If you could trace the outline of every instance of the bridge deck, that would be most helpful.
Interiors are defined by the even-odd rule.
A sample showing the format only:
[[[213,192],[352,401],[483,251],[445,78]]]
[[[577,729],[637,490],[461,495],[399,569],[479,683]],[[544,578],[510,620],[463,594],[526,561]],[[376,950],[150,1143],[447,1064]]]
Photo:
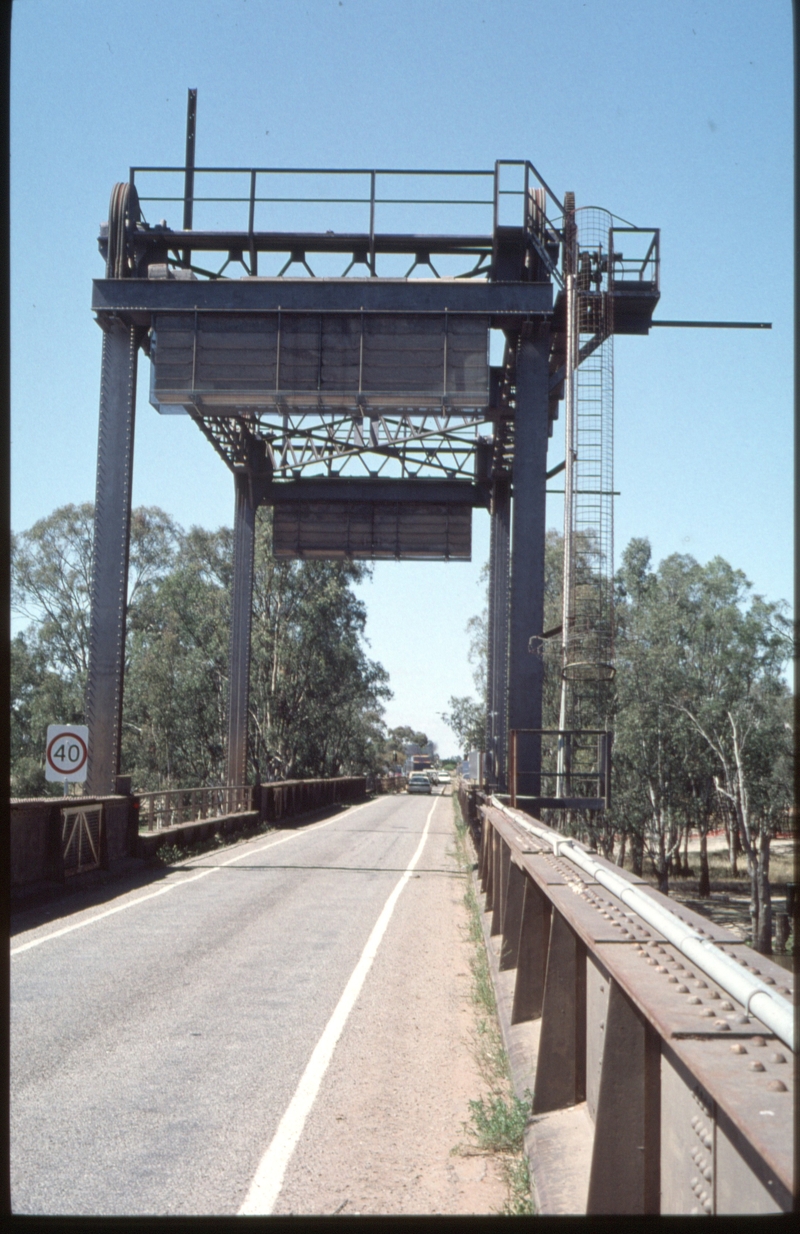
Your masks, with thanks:
[[[464,879],[454,857],[451,799],[387,796],[294,831],[279,832],[184,863],[147,885],[116,886],[107,902],[71,896],[68,916],[36,922],[31,912],[17,916],[12,947],[12,1181],[14,1212],[77,1214],[234,1214],[240,1209],[389,898],[418,849],[433,804],[427,836],[336,1045],[283,1180],[271,1173],[278,1192],[260,1211],[311,1213],[489,1212],[502,1206],[506,1187],[483,1158],[451,1155],[483,1085],[466,1042],[473,1018],[463,903]]]

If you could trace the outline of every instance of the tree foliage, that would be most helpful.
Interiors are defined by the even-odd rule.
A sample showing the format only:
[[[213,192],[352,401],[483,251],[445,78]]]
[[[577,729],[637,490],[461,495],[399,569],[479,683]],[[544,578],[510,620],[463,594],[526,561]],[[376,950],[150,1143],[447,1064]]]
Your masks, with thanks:
[[[676,554],[665,559],[655,571],[650,568],[650,546],[646,540],[634,540],[626,547],[619,575],[615,739],[615,820],[639,841],[654,863],[662,890],[668,890],[669,868],[680,868],[679,846],[690,825],[697,828],[704,842],[712,817],[728,824],[732,863],[739,844],[746,854],[750,876],[754,937],[759,948],[768,950],[771,930],[768,876],[770,839],[791,805],[792,744],[790,694],[782,673],[791,651],[790,627],[782,606],[755,596],[744,574],[719,557],[702,566],[691,556]],[[707,862],[700,890],[708,890]]]
[[[182,531],[162,510],[141,507],[132,513],[121,768],[139,790],[221,783],[225,779],[230,602],[233,544],[231,529]],[[347,562],[276,562],[271,556],[271,519],[264,509],[257,516],[251,667],[249,770],[251,778],[326,776],[382,769],[385,739],[381,707],[390,694],[386,671],[367,657],[364,646],[365,610],[351,588],[367,568]],[[43,757],[47,722],[85,722],[83,701],[88,667],[93,506],[62,506],[14,540],[12,573],[14,608],[31,623],[12,646],[12,791],[17,795],[45,792]]]

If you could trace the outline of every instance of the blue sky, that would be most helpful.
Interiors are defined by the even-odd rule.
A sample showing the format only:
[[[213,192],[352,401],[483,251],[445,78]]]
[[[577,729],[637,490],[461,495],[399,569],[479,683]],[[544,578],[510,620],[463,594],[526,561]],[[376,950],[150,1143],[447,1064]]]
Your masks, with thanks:
[[[90,311],[91,280],[104,272],[95,242],[113,185],[132,165],[182,163],[187,87],[198,88],[197,165],[491,168],[497,158],[530,158],[557,193],[574,190],[578,205],[600,205],[639,225],[661,227],[662,295],[657,318],[772,321],[772,331],[653,330],[647,338],[619,338],[615,344],[615,536],[617,555],[633,535],[649,536],[656,561],[673,552],[726,557],[769,599],[790,599],[792,586],[792,61],[790,0],[673,0],[668,4],[639,0],[423,0],[15,0],[12,29],[12,528],[21,531],[62,503],[93,500],[101,337]],[[471,564],[379,563],[364,590],[372,655],[388,668],[395,693],[386,720],[426,729],[446,751],[455,744],[438,717],[450,696],[472,691],[464,622],[482,605],[478,575],[488,549],[488,515],[475,515]],[[141,358],[135,452],[133,504],[161,505],[184,526],[232,522],[232,481],[225,467],[186,417],[160,417],[147,402],[148,366]],[[563,419],[551,444],[553,464],[563,459]],[[552,496],[549,522],[561,526],[562,505]]]

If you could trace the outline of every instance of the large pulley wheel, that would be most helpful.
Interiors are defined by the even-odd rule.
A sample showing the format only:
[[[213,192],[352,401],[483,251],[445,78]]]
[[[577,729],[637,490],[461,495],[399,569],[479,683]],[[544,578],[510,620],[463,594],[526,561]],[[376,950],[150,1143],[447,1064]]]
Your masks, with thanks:
[[[114,184],[110,201],[108,227],[108,250],[106,274],[110,278],[120,278],[131,277],[134,268],[133,247],[133,234],[135,227],[141,216],[136,188],[128,182]]]

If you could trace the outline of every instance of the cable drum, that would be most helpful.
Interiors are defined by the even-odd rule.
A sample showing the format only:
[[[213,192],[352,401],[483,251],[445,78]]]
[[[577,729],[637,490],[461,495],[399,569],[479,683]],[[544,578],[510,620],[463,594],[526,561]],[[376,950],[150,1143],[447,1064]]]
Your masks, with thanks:
[[[130,277],[133,268],[130,254],[131,246],[129,242],[130,233],[141,216],[138,196],[135,186],[127,182],[120,182],[113,186],[109,207],[108,232],[108,252],[106,270],[106,278],[121,278]]]

